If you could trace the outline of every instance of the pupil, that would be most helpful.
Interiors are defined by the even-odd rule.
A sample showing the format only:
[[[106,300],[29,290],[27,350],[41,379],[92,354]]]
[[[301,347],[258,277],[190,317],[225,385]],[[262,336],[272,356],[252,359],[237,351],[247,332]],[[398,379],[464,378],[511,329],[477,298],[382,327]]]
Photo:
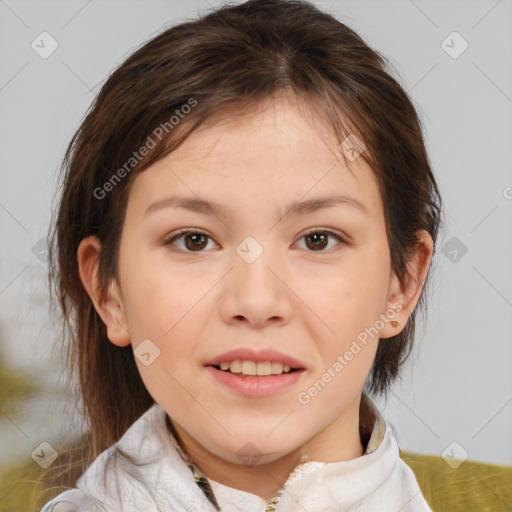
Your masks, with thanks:
[[[185,238],[188,240],[192,240],[192,244],[191,245],[187,244],[187,247],[193,249],[200,249],[202,248],[204,244],[204,240],[203,240],[203,244],[201,244],[201,239],[205,238],[204,235],[200,234],[192,234],[194,235],[189,235]]]
[[[319,234],[315,233],[315,234],[308,235],[308,239],[313,240],[313,248],[319,249],[319,246],[315,244],[321,243],[324,242],[321,248],[325,247],[326,236],[323,234]]]

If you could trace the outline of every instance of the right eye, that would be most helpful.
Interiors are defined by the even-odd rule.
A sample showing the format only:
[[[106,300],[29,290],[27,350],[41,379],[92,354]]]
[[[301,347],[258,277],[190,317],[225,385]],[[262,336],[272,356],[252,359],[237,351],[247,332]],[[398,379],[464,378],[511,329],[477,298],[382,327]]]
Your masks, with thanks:
[[[176,251],[178,250],[186,252],[203,252],[203,250],[207,244],[207,240],[211,238],[203,232],[194,230],[185,229],[177,232],[172,235],[164,241],[163,245],[170,246],[171,251]],[[175,248],[176,242],[183,238],[181,246],[177,249]]]

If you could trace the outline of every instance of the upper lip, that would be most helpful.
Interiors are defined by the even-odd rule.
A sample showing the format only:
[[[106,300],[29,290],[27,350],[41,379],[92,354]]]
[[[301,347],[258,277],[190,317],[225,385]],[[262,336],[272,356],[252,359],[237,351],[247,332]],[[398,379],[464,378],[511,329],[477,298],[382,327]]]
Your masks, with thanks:
[[[296,359],[271,348],[262,349],[257,351],[250,348],[238,348],[223,353],[207,361],[204,365],[207,366],[216,366],[223,362],[231,362],[235,360],[242,360],[258,362],[279,362],[290,366],[295,369],[305,369],[305,365]]]

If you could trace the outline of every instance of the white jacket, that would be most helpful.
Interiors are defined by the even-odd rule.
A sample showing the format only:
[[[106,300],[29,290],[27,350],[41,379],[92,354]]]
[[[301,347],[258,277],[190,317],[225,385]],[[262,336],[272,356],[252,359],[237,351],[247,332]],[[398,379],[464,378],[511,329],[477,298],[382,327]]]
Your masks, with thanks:
[[[390,425],[384,419],[373,402],[366,398],[373,419],[366,450],[363,455],[353,460],[327,463],[308,461],[298,465],[280,491],[267,503],[257,495],[226,486],[206,477],[180,447],[169,428],[165,411],[156,403],[130,427],[118,442],[100,454],[77,481],[76,488],[62,493],[44,506],[40,512],[211,512],[219,511],[272,512],[432,512],[422,495],[412,471],[399,456],[399,449]],[[101,483],[105,477],[106,487]]]

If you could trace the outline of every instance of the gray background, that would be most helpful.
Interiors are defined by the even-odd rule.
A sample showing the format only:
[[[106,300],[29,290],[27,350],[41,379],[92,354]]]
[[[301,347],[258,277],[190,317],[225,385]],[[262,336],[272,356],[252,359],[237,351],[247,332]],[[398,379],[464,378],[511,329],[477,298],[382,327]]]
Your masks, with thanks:
[[[512,66],[512,4],[511,0],[447,1],[418,0],[374,1],[339,0],[313,2],[351,27],[391,61],[402,84],[410,94],[425,124],[427,145],[446,206],[446,228],[439,241],[428,318],[418,329],[416,348],[401,382],[393,387],[388,402],[378,401],[386,417],[396,428],[401,449],[512,465],[512,268],[510,263],[512,251]],[[221,3],[212,1],[26,1],[0,0],[0,105],[2,149],[0,171],[0,300],[1,354],[5,362],[28,373],[40,385],[41,393],[19,406],[15,414],[0,413],[1,459],[26,458],[43,441],[56,442],[59,432],[70,434],[69,425],[62,426],[70,413],[60,409],[70,399],[57,380],[61,363],[52,351],[56,321],[48,312],[45,261],[31,250],[46,235],[58,169],[68,142],[107,75],[141,44],[165,28]],[[58,49],[45,60],[31,48],[45,30],[58,42]],[[451,34],[456,30],[470,46],[455,59],[465,43]]]

